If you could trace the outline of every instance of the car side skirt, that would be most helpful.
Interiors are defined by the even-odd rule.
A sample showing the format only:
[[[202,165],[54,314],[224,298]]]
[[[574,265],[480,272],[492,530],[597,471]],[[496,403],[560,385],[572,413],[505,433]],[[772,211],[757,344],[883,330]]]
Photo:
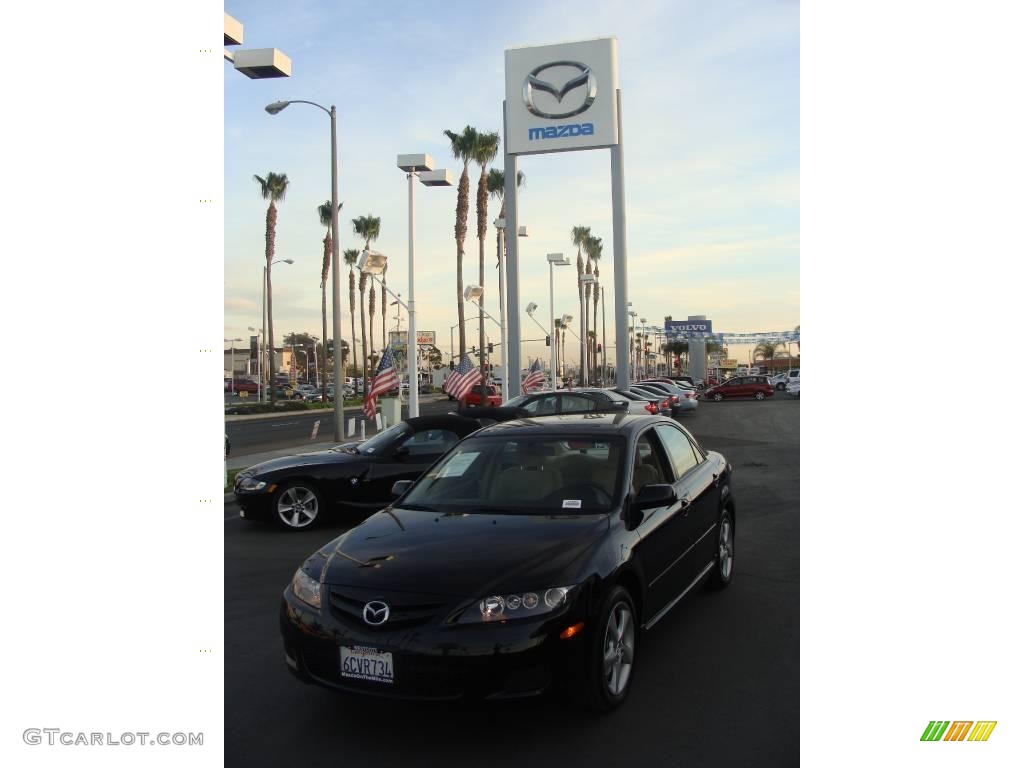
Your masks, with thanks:
[[[715,565],[715,561],[712,559],[698,575],[683,591],[647,622],[642,625],[642,628],[646,630],[651,628],[662,618],[681,600],[696,586],[703,580]]]

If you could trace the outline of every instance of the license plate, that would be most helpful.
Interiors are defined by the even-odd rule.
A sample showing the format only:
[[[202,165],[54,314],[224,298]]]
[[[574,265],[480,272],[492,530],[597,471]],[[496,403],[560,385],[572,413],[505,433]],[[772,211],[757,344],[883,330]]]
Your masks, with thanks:
[[[362,646],[346,647],[342,645],[340,649],[341,663],[341,677],[356,679],[386,684],[394,684],[394,671],[392,653],[380,651],[374,648]]]

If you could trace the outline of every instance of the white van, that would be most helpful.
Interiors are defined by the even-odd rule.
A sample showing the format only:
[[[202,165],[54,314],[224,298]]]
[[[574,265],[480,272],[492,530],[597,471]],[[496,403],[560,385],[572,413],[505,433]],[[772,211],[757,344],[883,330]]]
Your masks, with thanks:
[[[791,384],[795,383],[799,384],[800,369],[792,369],[787,372],[786,381],[786,388],[788,389]]]

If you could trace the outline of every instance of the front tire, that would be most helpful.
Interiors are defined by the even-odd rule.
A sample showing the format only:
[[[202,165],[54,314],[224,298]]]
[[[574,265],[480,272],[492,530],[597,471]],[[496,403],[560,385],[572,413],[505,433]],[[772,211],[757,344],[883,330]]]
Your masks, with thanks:
[[[756,392],[754,396],[755,400],[762,401],[765,399],[765,393],[760,391]]]
[[[727,507],[723,507],[720,515],[719,526],[719,542],[715,566],[708,581],[709,588],[719,590],[728,587],[731,582],[734,570],[735,544],[735,531],[732,511]]]
[[[631,687],[636,659],[639,629],[634,602],[629,592],[621,586],[615,586],[603,600],[591,638],[584,680],[584,702],[590,709],[601,712],[608,712],[620,706],[625,700]]]
[[[314,527],[323,509],[323,499],[319,490],[310,483],[302,481],[294,481],[284,484],[277,492],[273,501],[274,515],[274,521],[284,529],[294,531]]]
[[[713,394],[713,398],[712,399],[717,402],[721,402],[724,399],[722,393],[718,392],[717,392]]]

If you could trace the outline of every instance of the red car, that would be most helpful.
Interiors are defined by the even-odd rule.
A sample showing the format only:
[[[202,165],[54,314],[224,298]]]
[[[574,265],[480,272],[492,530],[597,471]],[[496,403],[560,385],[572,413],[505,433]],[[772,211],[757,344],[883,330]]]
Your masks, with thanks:
[[[499,407],[502,403],[502,398],[498,393],[496,387],[489,385],[477,385],[472,387],[471,391],[464,397],[463,403],[464,407]]]
[[[259,388],[258,383],[248,380],[240,379],[236,379],[233,384],[234,392],[238,393],[243,392],[254,393],[258,392]],[[225,391],[231,392],[232,387],[231,383],[229,380],[225,385]]]
[[[752,397],[757,400],[763,400],[774,395],[775,391],[773,387],[769,382],[767,376],[761,375],[737,376],[727,380],[720,385],[709,387],[704,391],[705,399],[720,401],[726,398],[745,397]]]

